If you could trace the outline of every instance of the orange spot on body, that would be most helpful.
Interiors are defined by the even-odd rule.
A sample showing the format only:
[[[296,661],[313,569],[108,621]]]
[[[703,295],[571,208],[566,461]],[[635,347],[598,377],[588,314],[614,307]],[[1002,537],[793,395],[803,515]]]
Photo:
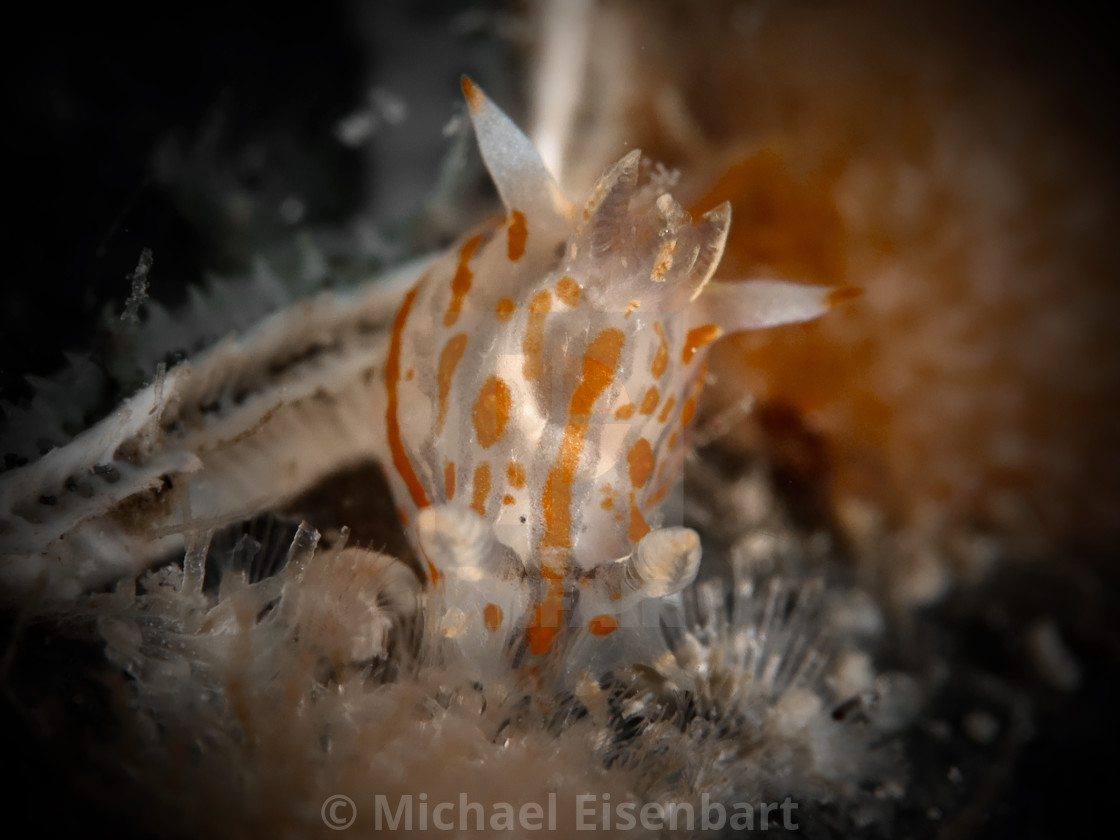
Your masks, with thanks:
[[[446,418],[447,400],[450,390],[452,378],[465,350],[468,340],[466,333],[460,333],[453,336],[445,345],[440,354],[437,371],[437,414],[436,433],[441,432]]]
[[[537,381],[542,376],[542,363],[545,319],[551,308],[551,294],[546,290],[539,290],[529,302],[529,316],[522,342],[522,349],[525,356],[523,367],[523,374],[526,379],[531,382]]]
[[[613,508],[614,500],[614,490],[610,484],[605,484],[600,487],[600,491],[604,494],[604,498],[601,503],[602,510],[610,510]]]
[[[670,395],[667,399],[661,411],[658,416],[658,421],[662,423],[666,422],[675,404],[675,395]]]
[[[473,478],[473,494],[471,507],[479,516],[486,517],[485,504],[490,491],[491,477],[489,463],[483,462],[476,467]]]
[[[642,399],[640,407],[640,413],[644,415],[651,415],[656,408],[660,399],[658,388],[652,385],[646,392]]]
[[[421,508],[429,506],[430,502],[411,464],[403,445],[398,415],[399,401],[397,390],[400,374],[400,361],[402,334],[415,299],[424,278],[407,293],[394,319],[391,331],[390,345],[386,359],[385,371],[387,395],[386,428],[387,439],[394,468],[405,483],[416,507]]]
[[[639,488],[645,485],[654,467],[654,458],[649,440],[640,437],[631,448],[627,455],[631,483],[633,487]]]
[[[526,476],[524,468],[517,461],[510,461],[507,467],[507,476],[510,486],[517,488],[525,486]]]
[[[503,620],[503,612],[499,605],[492,603],[487,603],[483,610],[483,621],[487,629],[493,632],[498,630]]]
[[[570,548],[571,485],[574,479],[583,442],[594,403],[612,381],[625,339],[622,330],[611,328],[602,331],[591,343],[584,354],[580,380],[573,392],[569,407],[569,421],[565,428],[556,462],[549,471],[542,496],[544,528],[540,543],[542,548]]]
[[[505,322],[511,318],[515,308],[514,302],[511,298],[503,297],[498,302],[495,309],[495,315],[500,321]]]
[[[467,240],[461,248],[456,272],[451,281],[451,288],[452,296],[443,320],[444,326],[452,326],[457,320],[462,308],[463,300],[471,288],[473,273],[469,267],[469,262],[483,238],[483,234],[479,233]]]
[[[511,495],[507,494],[504,495],[502,500],[504,505],[511,505],[515,504],[515,497]]]
[[[539,656],[546,654],[550,649],[559,628],[541,626],[538,624],[533,624],[526,628],[526,636],[531,654]]]
[[[557,283],[555,289],[558,299],[567,305],[573,308],[577,306],[581,295],[581,287],[571,276],[563,276]]]
[[[668,344],[660,321],[654,321],[654,329],[659,339],[659,345],[651,365],[651,373],[656,378],[660,378],[664,373],[667,367],[668,359]]]
[[[445,496],[447,500],[452,500],[454,497],[456,483],[455,480],[455,463],[451,461],[446,461],[444,467],[444,482]]]
[[[481,388],[474,404],[472,415],[472,419],[476,437],[480,445],[485,449],[493,445],[502,435],[509,417],[511,397],[509,389],[501,379],[492,375],[486,381]]]
[[[510,214],[510,221],[507,233],[507,254],[510,261],[516,262],[524,255],[528,233],[525,215],[514,208]]]
[[[650,531],[651,529],[638,508],[635,502],[634,493],[630,493],[630,504],[628,536],[632,543],[636,543]]]
[[[526,637],[530,653],[539,656],[548,653],[559,630],[562,625],[565,612],[562,596],[556,592],[550,592],[534,609],[526,630]]]
[[[689,389],[688,395],[685,405],[682,409],[681,423],[682,427],[687,426],[693,416],[697,401],[705,386],[707,380],[708,362],[706,359],[701,364]],[[687,407],[690,402],[693,408]]]
[[[569,413],[571,420],[585,424],[589,421],[595,401],[612,381],[625,338],[621,330],[609,328],[598,334],[588,347],[584,354],[580,380],[570,400]]]
[[[631,403],[627,403],[616,410],[615,415],[616,419],[629,419],[633,414],[635,410],[635,406]]]
[[[438,570],[431,561],[427,561],[427,566],[429,574],[430,580],[433,584],[437,584],[439,581],[441,576]]]
[[[681,422],[682,426],[686,426],[690,422],[694,415],[696,406],[696,402],[694,398],[691,397],[686,400],[682,406],[681,415]]]
[[[691,329],[687,334],[685,344],[682,350],[682,362],[686,364],[690,362],[699,349],[717,339],[721,333],[720,328],[712,323]]]
[[[614,632],[618,627],[618,623],[616,618],[609,614],[601,614],[591,618],[588,624],[588,628],[592,634],[598,636],[607,635]]]

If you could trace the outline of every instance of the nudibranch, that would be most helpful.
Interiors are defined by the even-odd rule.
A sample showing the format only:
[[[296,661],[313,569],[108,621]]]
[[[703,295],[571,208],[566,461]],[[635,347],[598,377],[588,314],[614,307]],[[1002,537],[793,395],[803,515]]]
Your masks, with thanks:
[[[426,559],[431,581],[443,594],[448,634],[505,639],[519,661],[552,653],[567,627],[602,637],[613,633],[636,603],[676,593],[696,576],[702,548],[694,530],[664,525],[659,507],[680,475],[685,452],[684,432],[693,418],[711,343],[724,334],[817,317],[836,300],[836,291],[774,281],[711,283],[727,238],[731,209],[724,203],[694,222],[667,191],[664,172],[642,179],[642,153],[634,149],[606,171],[582,206],[570,203],[546,170],[532,142],[466,77],[462,84],[480,150],[507,213],[472,233],[408,290],[393,322],[385,370],[388,471],[400,514]]]
[[[709,349],[717,338],[734,332],[814,318],[845,292],[777,281],[713,282],[731,221],[727,204],[694,221],[667,192],[673,178],[660,169],[649,173],[636,149],[608,169],[582,206],[568,202],[528,139],[470,80],[462,85],[482,156],[506,210],[504,219],[485,223],[446,255],[350,292],[329,291],[295,304],[165,372],[98,423],[37,461],[0,475],[0,581],[9,591],[70,598],[171,558],[210,530],[284,508],[344,469],[380,462],[409,536],[426,563],[439,630],[478,657],[531,663],[555,656],[572,639],[599,638],[603,650],[622,645],[635,610],[677,592],[697,574],[701,546],[694,531],[665,522],[663,502],[681,472]]]

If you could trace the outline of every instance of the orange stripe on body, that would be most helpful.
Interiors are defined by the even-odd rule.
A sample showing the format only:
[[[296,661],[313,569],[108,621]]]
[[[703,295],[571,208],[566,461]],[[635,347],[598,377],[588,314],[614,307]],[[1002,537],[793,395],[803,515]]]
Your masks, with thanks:
[[[571,479],[564,480],[568,470],[565,465],[559,464],[549,469],[542,496],[542,509],[545,528],[541,538],[541,547],[570,549],[570,533]]]
[[[459,333],[447,341],[440,354],[437,371],[437,385],[438,407],[436,430],[437,434],[441,432],[446,418],[447,402],[453,375],[463,355],[468,339],[466,333]]]
[[[518,210],[512,209],[510,215],[510,222],[507,231],[507,254],[510,261],[516,262],[524,255],[528,233],[525,215]]]
[[[693,416],[695,411],[695,399],[691,397],[686,400],[682,407],[681,418],[681,422],[682,426],[686,426],[689,423]]]
[[[670,394],[666,400],[662,409],[657,418],[659,423],[666,423],[667,420],[675,404],[676,399],[674,395]]]
[[[486,517],[485,504],[490,491],[491,481],[490,465],[486,462],[482,462],[476,467],[473,478],[473,494],[471,508],[482,517]]]
[[[653,327],[659,339],[659,345],[651,365],[651,373],[656,378],[660,378],[664,373],[667,367],[668,359],[668,344],[660,321],[655,321]]]
[[[690,387],[688,396],[682,404],[679,419],[680,427],[672,432],[667,441],[668,453],[659,461],[653,486],[658,489],[643,503],[643,508],[647,510],[654,508],[667,494],[679,475],[683,464],[685,453],[683,448],[678,446],[683,441],[682,434],[695,415],[698,398],[705,384],[708,363],[706,359],[701,364]]]
[[[687,427],[693,418],[697,407],[697,402],[705,386],[708,367],[708,363],[706,359],[700,366],[689,390],[688,397],[682,405],[680,417],[681,429]]]
[[[473,273],[469,267],[469,262],[484,237],[480,232],[465,242],[460,251],[456,272],[451,281],[451,288],[452,296],[443,320],[444,325],[449,327],[456,323],[462,308],[463,300],[471,288]]]
[[[639,438],[629,451],[627,457],[632,487],[639,488],[644,486],[653,470],[654,464],[654,458],[651,446],[648,440],[644,438]]]
[[[563,622],[565,613],[562,593],[561,589],[559,594],[555,591],[550,591],[534,609],[529,623],[526,628],[526,638],[530,654],[540,656],[548,653]]]
[[[431,505],[428,497],[414,470],[403,445],[398,415],[399,399],[397,389],[400,376],[400,360],[403,329],[409,316],[412,305],[425,278],[423,278],[406,295],[392,325],[390,346],[387,357],[385,370],[387,397],[386,420],[388,442],[394,468],[406,485],[416,507],[423,508]]]
[[[576,475],[580,455],[594,403],[613,380],[625,338],[621,330],[611,328],[603,331],[591,342],[584,354],[580,380],[573,391],[569,406],[568,417],[555,464],[550,468],[542,497],[544,529],[539,546],[542,551],[541,573],[546,582],[546,594],[533,612],[525,633],[529,651],[534,655],[544,655],[549,651],[564,619],[564,578],[567,571],[567,552],[571,547],[571,487]],[[554,565],[558,559],[562,565]]]
[[[551,307],[551,294],[546,290],[541,290],[534,295],[529,304],[529,314],[522,342],[522,349],[525,356],[523,367],[523,375],[529,382],[535,382],[542,376],[543,366],[543,349],[545,320]]]
[[[601,332],[591,343],[584,355],[580,381],[573,392],[570,402],[568,417],[556,462],[549,472],[542,499],[545,527],[540,544],[542,548],[566,549],[571,548],[570,522],[571,488],[594,402],[612,381],[625,338],[621,330],[610,328]]]

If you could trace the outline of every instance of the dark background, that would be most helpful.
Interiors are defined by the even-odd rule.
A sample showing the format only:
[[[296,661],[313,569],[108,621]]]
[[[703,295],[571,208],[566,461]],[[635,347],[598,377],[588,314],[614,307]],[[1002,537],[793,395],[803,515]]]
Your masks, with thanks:
[[[224,3],[219,12],[199,12],[193,7],[148,7],[136,14],[95,5],[56,9],[28,7],[28,22],[10,31],[5,52],[6,237],[0,320],[0,400],[26,399],[22,374],[50,375],[64,364],[63,350],[89,351],[97,320],[107,306],[114,317],[122,311],[142,248],[152,250],[151,296],[173,305],[208,272],[231,275],[248,271],[252,258],[291,235],[296,226],[280,217],[281,201],[295,195],[305,207],[298,228],[339,228],[360,215],[384,229],[414,213],[434,186],[449,141],[440,133],[461,100],[459,73],[494,76],[502,63],[491,2],[366,3],[333,1],[276,13],[249,2]],[[403,124],[381,128],[361,149],[343,145],[334,134],[338,120],[361,109],[374,86],[382,86],[409,105]]]

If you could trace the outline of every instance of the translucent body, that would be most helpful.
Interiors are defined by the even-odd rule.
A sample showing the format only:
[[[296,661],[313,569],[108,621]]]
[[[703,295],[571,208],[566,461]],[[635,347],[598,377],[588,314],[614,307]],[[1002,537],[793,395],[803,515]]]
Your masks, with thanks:
[[[700,557],[699,540],[688,528],[659,528],[658,506],[679,476],[685,450],[683,432],[693,417],[708,346],[724,332],[813,317],[829,306],[822,290],[777,283],[735,284],[708,291],[731,221],[726,204],[708,213],[696,225],[665,190],[669,179],[661,173],[640,184],[641,153],[634,150],[606,172],[583,207],[572,207],[561,195],[527,139],[468,79],[463,84],[481,148],[507,210],[505,217],[482,227],[429,269],[406,296],[394,322],[386,368],[386,420],[394,489],[403,522],[415,529],[434,581],[451,590],[464,581],[462,612],[495,630],[510,620],[532,654],[544,654],[577,611],[593,634],[608,635],[617,627],[615,615],[639,599],[675,593],[695,576]]]

